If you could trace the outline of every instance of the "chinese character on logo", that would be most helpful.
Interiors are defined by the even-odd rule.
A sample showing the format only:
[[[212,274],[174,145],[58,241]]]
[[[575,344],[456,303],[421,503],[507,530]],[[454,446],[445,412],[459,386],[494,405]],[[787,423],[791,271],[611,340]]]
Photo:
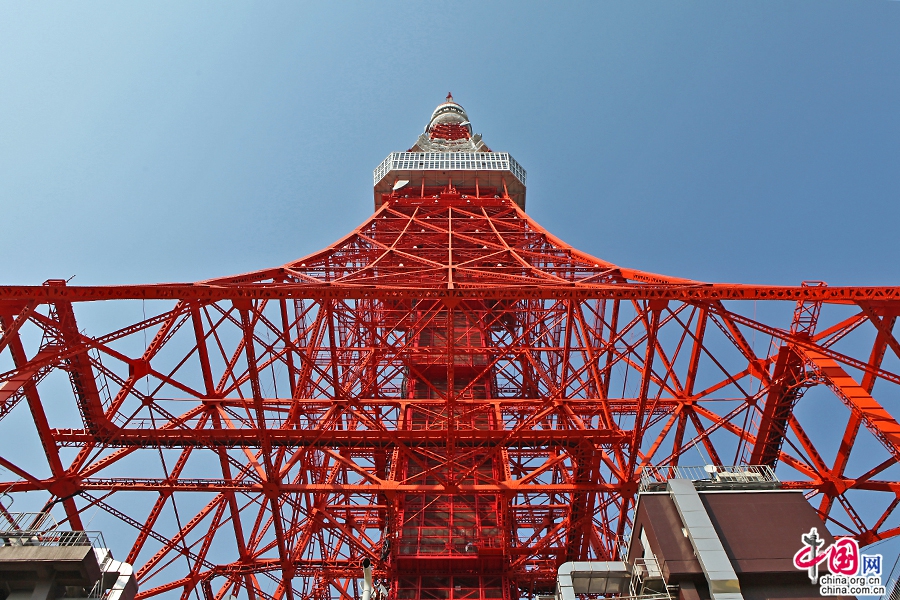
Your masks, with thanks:
[[[857,541],[849,538],[842,538],[825,550],[826,555],[830,550],[829,563],[829,569],[833,574],[853,575],[857,574],[859,567],[859,547]]]
[[[863,554],[861,557],[861,562],[862,570],[861,575],[865,576],[869,576],[871,575],[880,577],[882,573],[882,554],[870,555]]]
[[[802,534],[801,539],[803,546],[794,556],[793,561],[795,568],[808,571],[809,577],[813,584],[818,583],[818,572],[819,564],[827,560],[829,569],[833,574],[850,575],[856,575],[860,566],[859,544],[856,540],[849,538],[841,538],[820,552],[819,550],[824,544],[824,540],[818,535],[817,528],[813,527],[808,534]],[[880,555],[870,556],[866,554],[865,559],[878,557],[877,563],[867,563],[873,570],[877,568],[879,575],[881,570]]]

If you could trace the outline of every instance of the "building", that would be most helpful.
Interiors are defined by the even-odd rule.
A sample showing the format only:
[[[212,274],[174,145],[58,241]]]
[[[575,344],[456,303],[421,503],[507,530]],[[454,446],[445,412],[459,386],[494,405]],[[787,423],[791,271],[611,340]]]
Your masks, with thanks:
[[[573,562],[562,565],[557,578],[557,600],[574,600],[578,595],[617,594],[639,598],[691,600],[764,600],[822,598],[819,581],[813,582],[808,572],[795,566],[794,557],[803,547],[803,541],[813,531],[821,551],[836,542],[822,520],[800,491],[783,489],[771,469],[763,467],[728,467],[708,465],[704,467],[678,467],[650,468],[643,474],[630,541],[619,562]],[[818,575],[828,574],[828,561],[815,568]],[[874,595],[884,595],[883,588]]]
[[[99,598],[106,600],[132,600],[138,590],[133,571],[129,564],[114,560],[99,531],[73,531],[59,527],[49,513],[11,513],[3,509],[0,513],[0,600],[54,600],[58,598],[82,599]]]

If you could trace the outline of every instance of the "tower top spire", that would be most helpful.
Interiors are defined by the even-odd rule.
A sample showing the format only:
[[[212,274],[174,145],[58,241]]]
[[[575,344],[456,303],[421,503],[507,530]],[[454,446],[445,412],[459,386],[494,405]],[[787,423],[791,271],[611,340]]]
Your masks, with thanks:
[[[434,111],[424,131],[410,151],[417,152],[490,152],[489,148],[485,145],[479,134],[475,134],[465,109],[453,98],[452,93],[448,93],[444,102],[438,105]]]

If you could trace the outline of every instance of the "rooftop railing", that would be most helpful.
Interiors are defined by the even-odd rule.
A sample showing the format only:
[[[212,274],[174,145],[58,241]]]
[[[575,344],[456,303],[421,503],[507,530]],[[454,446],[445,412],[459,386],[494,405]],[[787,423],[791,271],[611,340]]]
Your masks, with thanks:
[[[780,487],[780,482],[772,468],[766,465],[707,465],[703,466],[646,466],[642,471],[639,491],[643,492],[664,490],[668,481],[672,479],[687,479],[693,482],[696,489],[775,489]]]
[[[107,548],[101,532],[97,531],[73,531],[60,529],[58,523],[48,512],[36,513],[22,512],[12,513],[0,512],[0,546],[90,546],[96,549]]]

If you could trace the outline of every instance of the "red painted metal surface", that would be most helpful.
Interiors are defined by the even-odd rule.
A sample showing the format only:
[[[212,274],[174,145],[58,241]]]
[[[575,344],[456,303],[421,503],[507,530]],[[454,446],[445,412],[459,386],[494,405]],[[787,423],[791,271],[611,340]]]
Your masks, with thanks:
[[[470,137],[468,129],[464,126],[454,123],[440,123],[442,124],[437,124],[430,130],[430,136],[432,139],[436,138],[440,138],[448,140],[468,139]]]
[[[775,465],[786,487],[803,489],[834,530],[868,543],[898,534],[900,427],[889,410],[898,390],[900,346],[892,331],[900,308],[898,287],[759,286],[708,284],[624,269],[581,252],[552,236],[496,189],[427,188],[392,195],[360,228],[327,249],[278,268],[192,284],[80,287],[50,280],[43,286],[0,286],[0,360],[0,435],[12,435],[7,418],[14,411],[30,411],[44,454],[40,476],[23,456],[5,452],[0,465],[13,474],[0,490],[50,492],[74,529],[98,509],[134,528],[126,559],[136,566],[143,599],[165,593],[212,598],[358,598],[361,560],[369,557],[390,598],[505,598],[549,592],[563,561],[616,557],[630,522],[641,470],[645,465],[761,463]],[[101,300],[140,312],[103,331],[87,325],[89,302]],[[68,398],[60,398],[59,378],[68,379]]]

